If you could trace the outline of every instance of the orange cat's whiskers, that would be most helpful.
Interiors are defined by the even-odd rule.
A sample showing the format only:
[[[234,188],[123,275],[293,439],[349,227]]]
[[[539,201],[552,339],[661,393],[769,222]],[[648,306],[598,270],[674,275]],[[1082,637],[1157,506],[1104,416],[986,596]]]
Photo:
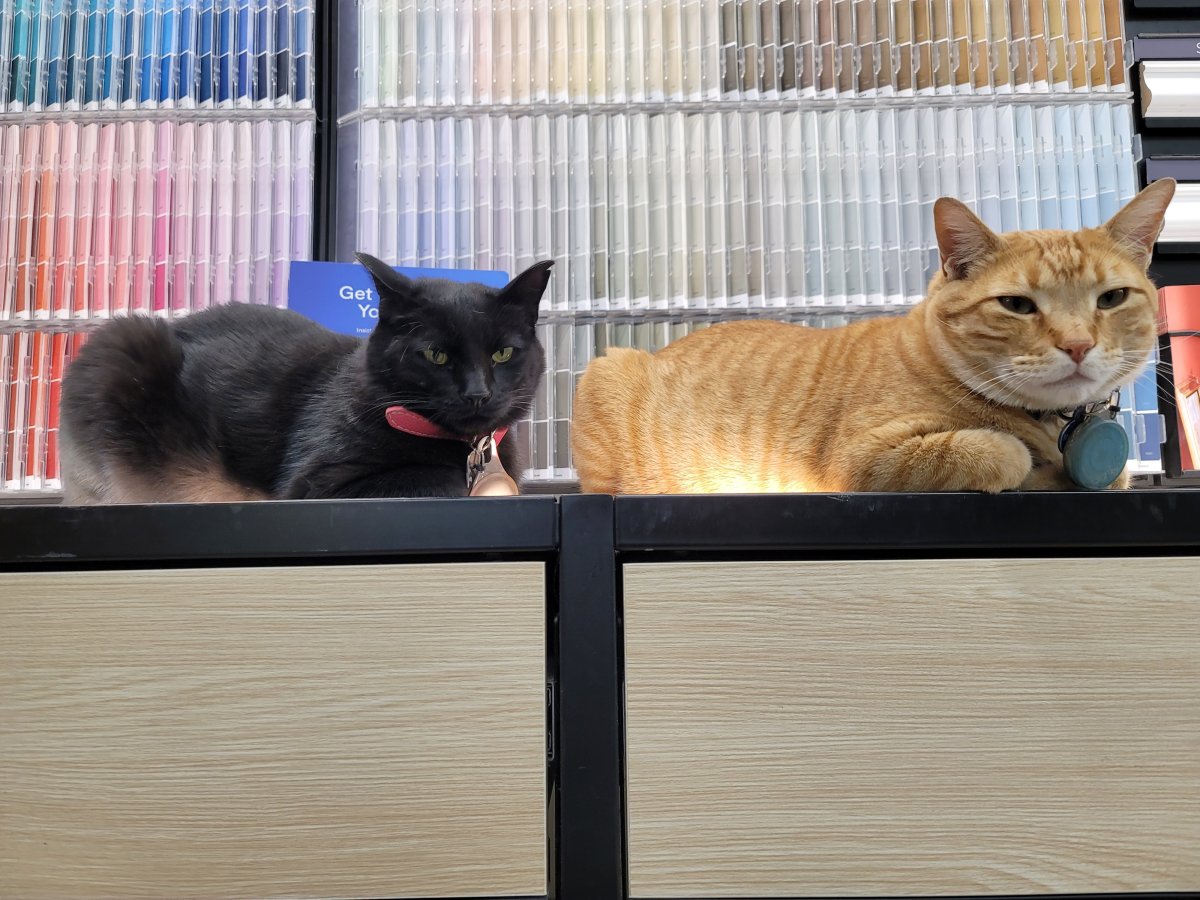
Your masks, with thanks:
[[[949,408],[952,410],[965,401],[973,397],[980,398],[990,406],[997,406],[1006,405],[1009,399],[1009,388],[1007,382],[1018,374],[1011,365],[1007,365],[982,382],[975,382],[966,386],[964,395]],[[987,393],[992,390],[999,390],[1002,398],[996,399]]]
[[[1034,380],[1035,375],[1027,375],[1009,388],[1011,395],[1012,405],[1017,406],[1025,406],[1021,393],[1023,389]]]
[[[1019,391],[1021,387],[1029,383],[1033,376],[1014,373],[993,387],[1001,394],[996,406],[1021,405]]]

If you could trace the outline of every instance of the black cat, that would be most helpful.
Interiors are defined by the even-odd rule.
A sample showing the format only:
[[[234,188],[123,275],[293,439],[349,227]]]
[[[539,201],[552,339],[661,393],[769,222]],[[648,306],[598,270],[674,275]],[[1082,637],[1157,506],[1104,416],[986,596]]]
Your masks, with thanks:
[[[473,441],[511,426],[528,412],[544,370],[544,354],[535,332],[539,303],[549,279],[552,262],[536,263],[502,289],[438,280],[410,280],[375,258],[359,253],[379,293],[379,321],[367,340],[338,335],[292,311],[240,304],[217,307],[171,323],[147,318],[118,319],[98,330],[71,365],[63,386],[60,440],[66,503],[194,502],[272,498],[453,497],[468,494],[467,465]],[[511,475],[519,479],[518,439],[499,442],[500,458]]]

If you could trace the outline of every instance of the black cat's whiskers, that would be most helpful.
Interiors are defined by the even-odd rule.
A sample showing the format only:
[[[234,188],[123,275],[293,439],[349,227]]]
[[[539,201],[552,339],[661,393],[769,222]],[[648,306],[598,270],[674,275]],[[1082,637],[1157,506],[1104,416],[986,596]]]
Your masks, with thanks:
[[[376,401],[366,405],[354,411],[352,421],[361,423],[386,412],[387,408],[394,406],[402,406],[427,405],[431,399],[425,395],[413,395],[395,394],[385,399]]]

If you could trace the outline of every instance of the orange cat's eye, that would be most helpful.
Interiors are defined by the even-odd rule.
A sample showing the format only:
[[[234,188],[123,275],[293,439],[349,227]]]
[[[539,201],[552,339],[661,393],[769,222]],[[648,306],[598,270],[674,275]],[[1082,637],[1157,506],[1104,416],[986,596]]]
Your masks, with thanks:
[[[1009,311],[1023,315],[1029,315],[1037,312],[1037,306],[1033,301],[1027,298],[1018,296],[1004,296],[996,298],[1000,305]]]
[[[1097,307],[1102,310],[1111,309],[1119,305],[1124,302],[1128,295],[1128,289],[1124,288],[1118,288],[1106,292],[1100,295],[1097,300]]]

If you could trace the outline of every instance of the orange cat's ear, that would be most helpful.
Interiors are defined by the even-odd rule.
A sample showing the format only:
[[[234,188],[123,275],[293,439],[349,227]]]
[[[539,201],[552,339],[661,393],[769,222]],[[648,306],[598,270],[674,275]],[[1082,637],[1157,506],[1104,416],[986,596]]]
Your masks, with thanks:
[[[953,280],[969,277],[999,248],[999,238],[965,205],[956,199],[943,197],[937,200],[934,206],[934,219],[943,272],[948,279]]]
[[[1175,192],[1176,182],[1171,178],[1164,178],[1151,183],[1110,219],[1103,227],[1114,241],[1130,254],[1143,269],[1148,267],[1154,244],[1162,229],[1165,212]]]

